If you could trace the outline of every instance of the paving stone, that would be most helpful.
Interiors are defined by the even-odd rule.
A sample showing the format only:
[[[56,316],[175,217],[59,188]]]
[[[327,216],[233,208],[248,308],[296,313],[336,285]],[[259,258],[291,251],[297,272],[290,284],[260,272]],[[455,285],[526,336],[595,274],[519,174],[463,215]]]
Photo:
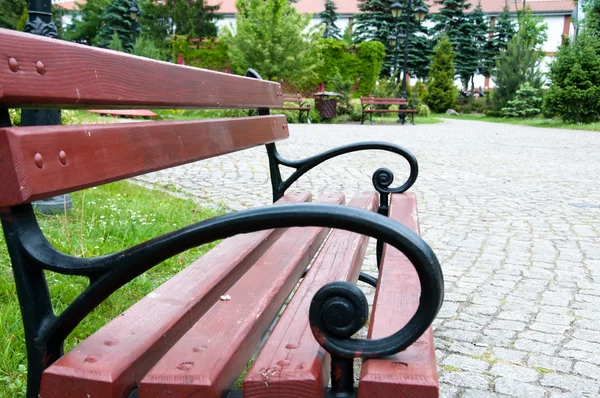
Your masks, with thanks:
[[[529,357],[527,364],[531,367],[546,369],[563,372],[564,373],[569,372],[572,368],[572,361],[567,359],[540,354],[534,354]]]
[[[489,363],[481,360],[466,356],[462,355],[451,354],[447,357],[441,362],[443,366],[448,366],[466,371],[471,371],[482,372],[486,371],[490,367]]]
[[[536,398],[543,397],[545,392],[544,388],[539,387],[532,384],[527,383],[519,382],[511,378],[499,377],[495,382],[495,391],[499,393],[521,398]]]
[[[523,350],[531,352],[540,353],[548,355],[553,355],[558,348],[558,346],[553,345],[537,341],[525,339],[516,339],[514,346],[516,349]]]
[[[506,397],[506,395],[502,394],[495,393],[483,390],[482,390],[465,389],[462,395],[461,394],[461,398],[497,398]]]
[[[600,387],[598,380],[592,380],[581,377],[568,375],[556,374],[548,374],[543,376],[540,382],[541,386],[551,387],[555,387],[567,390],[572,392],[584,394],[598,394]]]
[[[532,369],[528,369],[527,367],[511,364],[498,363],[492,366],[492,367],[489,371],[490,374],[495,376],[517,380],[521,382],[533,382],[537,380],[539,376],[538,372]]]
[[[450,384],[459,387],[464,387],[483,390],[488,389],[491,381],[490,377],[477,372],[468,372],[456,371],[454,372],[445,372],[440,375],[440,382]]]
[[[497,347],[492,348],[492,357],[507,362],[511,362],[517,364],[523,363],[528,352],[523,351],[519,351]]]
[[[585,362],[576,362],[574,368],[574,373],[581,375],[586,376],[595,380],[598,381],[600,380],[600,366]]]

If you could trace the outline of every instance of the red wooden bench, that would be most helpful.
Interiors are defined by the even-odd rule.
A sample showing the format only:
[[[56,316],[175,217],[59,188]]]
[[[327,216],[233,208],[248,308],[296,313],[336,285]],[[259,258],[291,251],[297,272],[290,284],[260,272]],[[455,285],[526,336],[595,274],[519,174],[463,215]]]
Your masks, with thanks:
[[[396,113],[405,115],[407,114],[411,116],[411,121],[414,126],[414,116],[417,110],[413,109],[407,109],[407,100],[404,98],[385,98],[365,97],[361,97],[362,114],[361,115],[361,124],[364,124],[365,115],[369,114],[371,126],[373,124],[372,117],[373,113]],[[378,109],[375,107],[380,105],[395,105],[399,107],[396,109]],[[404,123],[404,116],[400,119],[403,125]]]
[[[309,113],[311,109],[307,102],[303,100],[300,94],[283,94],[283,100],[284,104],[287,103],[294,103],[298,105],[294,106],[285,105],[282,107],[272,109],[291,110],[295,110],[299,111],[298,119],[298,123],[302,123],[302,118],[303,112],[306,116],[307,123],[310,123]]]
[[[22,312],[28,359],[28,397],[242,397],[321,396],[348,397],[390,390],[379,396],[393,397],[417,391],[424,396],[437,396],[437,380],[430,325],[442,304],[443,278],[435,255],[417,233],[415,197],[403,194],[417,179],[417,162],[411,153],[396,145],[378,142],[351,144],[303,160],[289,161],[279,154],[274,143],[290,136],[285,116],[269,114],[269,109],[281,108],[283,96],[278,83],[263,81],[250,69],[248,78],[148,60],[125,54],[0,29],[0,52],[8,61],[0,70],[0,214]],[[260,145],[266,145],[275,205],[227,214],[194,224],[117,253],[95,258],[75,258],[56,251],[46,240],[36,221],[30,202]],[[310,193],[285,193],[292,183],[315,166],[338,155],[368,149],[387,150],[408,160],[411,174],[399,188],[389,188],[394,176],[386,169],[378,169],[372,177],[376,192],[357,194],[346,207],[343,194],[322,194],[313,204]],[[62,108],[207,108],[258,109],[258,116],[226,119],[124,123],[100,125],[11,127],[8,107]],[[117,289],[164,260],[189,249],[221,238],[221,243],[68,352],[63,354],[63,341],[88,314]],[[90,285],[60,314],[55,316],[43,271],[89,277]],[[369,318],[365,295],[354,286],[358,279],[377,286],[377,297],[368,332],[374,339],[351,339]],[[359,273],[369,236],[377,239],[380,270],[378,278]],[[352,359],[367,358],[356,390]],[[257,357],[243,382],[243,391],[233,388],[255,353]],[[279,174],[281,165],[296,169],[286,180]],[[379,319],[396,318],[392,326]],[[278,319],[271,333],[268,328]]]

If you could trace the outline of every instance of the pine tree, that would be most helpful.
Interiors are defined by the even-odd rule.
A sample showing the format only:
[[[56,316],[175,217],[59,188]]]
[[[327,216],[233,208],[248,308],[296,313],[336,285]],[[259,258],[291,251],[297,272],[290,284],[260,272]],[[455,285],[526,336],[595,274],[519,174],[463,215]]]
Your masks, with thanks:
[[[270,80],[278,80],[283,79],[300,87],[306,84],[317,83],[318,73],[322,63],[317,43],[320,38],[320,31],[315,28],[309,28],[311,16],[307,14],[301,14],[286,0],[236,0],[237,8],[235,34],[227,27],[224,33],[224,39],[228,44],[228,52],[234,72],[244,75],[248,67],[254,68],[264,78]]]
[[[446,35],[442,35],[434,49],[434,53],[429,73],[430,83],[428,86],[425,101],[432,111],[440,113],[444,112],[454,104],[458,93],[456,88],[453,83],[455,73],[454,66],[454,61],[455,55],[452,49],[452,43]]]
[[[428,75],[431,62],[431,57],[433,53],[433,47],[434,41],[431,39],[429,29],[425,26],[425,21],[420,22],[416,20],[414,13],[412,11],[410,26],[408,57],[408,69],[411,76],[421,79],[426,79]],[[401,50],[400,54],[403,54]]]
[[[217,36],[218,30],[215,21],[223,17],[214,14],[220,9],[220,4],[214,6],[206,4],[205,0],[166,0],[164,5],[160,5],[170,10],[169,16],[176,27],[176,34],[197,38],[208,38]]]
[[[510,39],[515,35],[516,29],[515,25],[511,18],[508,5],[505,5],[501,14],[497,18],[495,23],[493,35],[494,43],[494,50],[498,52],[505,50]]]
[[[476,49],[478,65],[477,66],[477,73],[484,74],[488,60],[487,43],[488,45],[488,26],[481,5],[481,1],[479,1],[477,6],[469,16],[472,26],[473,32],[472,36]],[[472,79],[472,90],[474,87],[473,76]]]
[[[132,30],[133,22],[131,18],[129,10],[132,4],[131,0],[112,0],[112,2],[105,8],[101,18],[102,24],[99,30],[97,38],[97,46],[105,48],[109,48],[115,32],[122,44],[123,50],[127,52],[131,52],[133,48],[133,34]]]
[[[525,31],[520,30],[509,42],[506,50],[499,55],[496,62],[496,67],[493,74],[493,80],[496,87],[493,94],[493,101],[495,109],[499,111],[506,106],[507,102],[511,100],[521,85],[525,83],[530,83],[533,88],[540,89],[543,82],[539,67],[541,60],[538,54],[535,50],[535,43],[526,35]]]
[[[337,16],[336,12],[337,8],[335,4],[332,0],[325,0],[325,9],[320,15],[321,23],[325,25],[325,29],[323,33],[323,38],[331,38],[340,39],[340,35],[341,31],[336,25]]]
[[[393,65],[394,46],[389,43],[390,36],[395,33],[396,22],[393,17],[391,11],[391,6],[392,2],[389,0],[359,0],[359,9],[360,13],[356,15],[354,24],[353,35],[355,43],[360,43],[364,41],[379,41],[386,47],[386,56],[382,70],[382,75],[389,75]],[[403,21],[398,24],[403,28]]]
[[[90,45],[96,44],[96,39],[102,25],[103,10],[109,6],[111,0],[87,0],[83,5],[76,3],[77,8],[76,13],[78,17],[72,19],[72,23],[66,27],[64,38],[67,40],[74,41],[80,43]]]
[[[23,11],[27,9],[27,0],[0,0],[0,28],[16,29],[18,21],[23,13]]]
[[[472,39],[473,33],[473,26],[465,13],[472,5],[466,0],[435,0],[435,3],[441,5],[439,12],[433,18],[436,23],[433,29],[434,33],[439,37],[440,34],[445,33],[453,45],[456,56],[455,63],[456,73],[460,78],[466,88],[470,80],[478,68],[478,64],[477,49],[475,43]]]

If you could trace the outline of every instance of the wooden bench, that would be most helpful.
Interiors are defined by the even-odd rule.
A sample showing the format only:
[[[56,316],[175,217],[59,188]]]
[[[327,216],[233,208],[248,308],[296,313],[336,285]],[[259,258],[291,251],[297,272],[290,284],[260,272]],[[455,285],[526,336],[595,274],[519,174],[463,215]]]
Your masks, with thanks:
[[[361,97],[361,105],[362,109],[361,120],[361,124],[364,124],[365,115],[369,114],[371,126],[373,124],[372,117],[373,113],[389,113],[391,112],[399,114],[399,122],[403,123],[404,125],[406,113],[411,116],[412,125],[415,125],[414,118],[416,111],[415,109],[407,109],[407,100],[404,98],[385,98],[365,97]],[[397,105],[399,109],[378,109],[375,107],[380,105]],[[403,117],[400,117],[401,113]]]
[[[272,109],[289,110],[295,110],[299,111],[298,123],[302,123],[302,116],[305,112],[307,123],[310,124],[310,120],[309,113],[311,109],[307,102],[303,100],[300,94],[283,94],[283,100],[284,104],[287,103],[295,103],[299,105],[295,106],[285,106],[277,108]]]
[[[0,214],[23,318],[28,362],[27,397],[277,397],[297,395],[314,397],[395,396],[437,396],[438,386],[431,325],[443,301],[443,279],[439,263],[428,245],[419,237],[414,196],[402,193],[412,186],[419,172],[415,157],[402,147],[382,142],[364,142],[336,148],[303,160],[287,160],[278,153],[275,142],[290,136],[285,116],[268,114],[282,105],[283,94],[278,83],[263,81],[254,70],[242,77],[144,59],[131,55],[0,29],[0,53],[8,60],[0,69]],[[252,147],[265,144],[270,170],[274,205],[230,213],[191,225],[114,254],[92,258],[76,258],[59,252],[46,240],[37,222],[30,202]],[[387,168],[374,171],[375,192],[357,194],[346,207],[343,194],[321,194],[313,204],[311,193],[286,193],[291,184],[314,167],[335,156],[365,150],[386,150],[408,161],[411,173],[402,185],[392,189],[393,175]],[[226,119],[121,123],[100,125],[11,127],[8,107],[60,108],[201,108],[258,109],[258,116]],[[68,352],[63,354],[64,339],[104,300],[125,284],[161,262],[184,251],[220,239],[224,241]],[[89,277],[90,284],[61,314],[54,313],[44,271]],[[368,306],[363,292],[354,285],[358,279],[377,287],[374,311],[369,323],[369,340],[351,337],[368,321]],[[377,239],[378,277],[359,273],[369,236]],[[366,358],[357,390],[353,370],[354,358]],[[232,388],[257,350],[256,357],[243,382],[243,391]],[[295,169],[287,179],[281,178],[280,165]]]

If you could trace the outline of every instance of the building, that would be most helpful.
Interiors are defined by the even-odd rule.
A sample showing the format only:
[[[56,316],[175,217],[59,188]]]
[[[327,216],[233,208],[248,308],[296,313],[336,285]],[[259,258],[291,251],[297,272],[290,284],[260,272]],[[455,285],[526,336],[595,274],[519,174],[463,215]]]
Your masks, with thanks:
[[[542,17],[548,26],[547,34],[548,38],[542,47],[546,54],[541,70],[547,70],[548,64],[556,53],[564,35],[573,35],[574,27],[571,20],[575,6],[572,0],[534,0],[506,3],[507,0],[481,0],[482,9],[489,19],[489,23],[493,26],[496,18],[507,3],[516,20],[516,10],[528,6],[532,9],[533,13]],[[337,6],[338,20],[337,26],[343,31],[352,23],[355,15],[359,13],[358,0],[334,0]],[[217,22],[218,26],[235,26],[235,0],[207,0],[207,4],[222,4],[218,13],[224,18]],[[309,13],[313,15],[313,24],[320,24],[320,19],[318,14],[324,10],[324,0],[299,0],[295,5],[298,10],[303,13]],[[492,87],[493,83],[482,76],[475,76],[475,86]],[[75,8],[75,1],[69,0],[53,0],[53,3],[59,4],[63,7],[71,10]],[[440,7],[431,0],[425,0],[430,6],[429,14],[436,13]],[[471,0],[472,4],[471,9],[475,8],[478,0]],[[86,0],[78,0],[79,4]],[[457,84],[461,83],[457,79]]]

